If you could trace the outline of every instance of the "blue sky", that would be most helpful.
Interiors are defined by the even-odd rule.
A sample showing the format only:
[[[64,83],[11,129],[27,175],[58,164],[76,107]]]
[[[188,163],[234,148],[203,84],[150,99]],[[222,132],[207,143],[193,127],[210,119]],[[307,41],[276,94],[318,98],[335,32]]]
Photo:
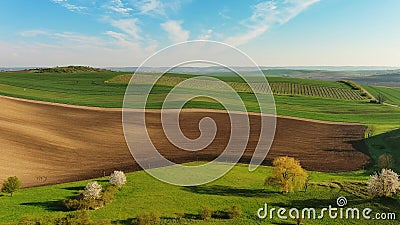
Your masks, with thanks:
[[[396,0],[276,0],[270,1],[248,0],[82,0],[0,0],[0,67],[29,66],[82,65],[99,66],[136,66],[156,51],[172,44],[188,40],[205,39],[225,42],[238,48],[248,54],[258,64],[264,66],[330,66],[334,65],[371,66],[400,66],[400,13],[400,1]]]

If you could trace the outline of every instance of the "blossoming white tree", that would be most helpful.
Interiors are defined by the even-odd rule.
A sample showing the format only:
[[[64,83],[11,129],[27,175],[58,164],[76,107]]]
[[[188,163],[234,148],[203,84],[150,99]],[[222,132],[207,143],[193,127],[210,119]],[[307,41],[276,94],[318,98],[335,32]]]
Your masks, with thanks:
[[[374,173],[376,174],[372,175],[368,184],[368,188],[369,194],[373,197],[390,197],[397,192],[400,188],[399,175],[393,171],[389,169],[382,169],[381,173],[380,174]]]
[[[121,187],[125,184],[127,180],[126,181],[126,177],[123,171],[114,171],[110,176],[110,181],[109,179],[110,184],[111,184],[120,188]]]
[[[83,193],[84,197],[88,199],[99,199],[101,198],[102,186],[95,181],[87,184]]]

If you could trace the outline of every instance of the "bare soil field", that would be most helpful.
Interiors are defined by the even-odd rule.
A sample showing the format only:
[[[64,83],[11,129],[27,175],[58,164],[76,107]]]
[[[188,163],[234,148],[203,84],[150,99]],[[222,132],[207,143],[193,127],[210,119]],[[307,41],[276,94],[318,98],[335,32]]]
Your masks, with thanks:
[[[121,122],[122,118],[121,109],[107,109],[71,106],[15,99],[0,96],[0,182],[9,176],[18,176],[22,181],[24,187],[60,183],[104,176],[116,169],[127,171],[135,171],[141,169],[134,160],[126,145]],[[263,164],[270,165],[272,160],[278,156],[291,156],[299,159],[304,167],[309,170],[335,172],[356,170],[364,167],[369,161],[369,157],[361,152],[366,152],[366,147],[363,142],[365,127],[360,125],[352,124],[323,122],[285,117],[277,117],[277,129],[273,145]],[[182,110],[180,117],[181,129],[188,138],[197,138],[200,134],[198,123],[202,118],[207,117],[214,119],[218,128],[215,140],[204,151],[190,152],[179,149],[172,145],[165,136],[160,125],[160,110],[152,110],[145,114],[150,137],[161,154],[172,161],[179,163],[194,161],[208,161],[217,157],[224,149],[229,140],[230,128],[229,116],[224,111],[193,109]],[[252,113],[249,117],[252,125],[250,139],[241,161],[248,164],[258,140],[260,127],[260,116]]]

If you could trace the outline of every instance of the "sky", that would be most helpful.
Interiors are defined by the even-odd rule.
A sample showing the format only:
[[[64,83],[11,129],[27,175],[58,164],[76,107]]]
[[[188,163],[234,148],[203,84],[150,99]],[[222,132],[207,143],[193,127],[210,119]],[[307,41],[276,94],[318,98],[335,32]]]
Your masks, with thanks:
[[[132,67],[140,65],[144,60],[159,50],[173,44],[193,40],[209,40],[222,42],[233,46],[248,54],[259,66],[400,66],[400,0],[394,0],[207,0],[37,0],[33,1],[19,0],[0,0],[0,67],[43,66],[83,65],[99,67]]]

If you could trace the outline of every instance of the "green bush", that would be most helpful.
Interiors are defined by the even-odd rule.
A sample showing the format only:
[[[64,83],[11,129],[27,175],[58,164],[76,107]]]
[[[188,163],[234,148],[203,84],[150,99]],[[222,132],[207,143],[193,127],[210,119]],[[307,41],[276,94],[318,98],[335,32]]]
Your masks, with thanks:
[[[90,220],[90,216],[88,212],[86,211],[80,211],[75,213],[69,214],[64,217],[59,218],[54,221],[55,224],[60,225],[88,225],[95,224]]]
[[[75,197],[70,199],[64,200],[64,204],[66,208],[67,209],[72,211],[77,210],[95,210],[101,208],[105,205],[104,201],[101,199],[92,199],[84,198],[83,194],[81,192],[79,195]]]
[[[227,215],[229,219],[235,219],[240,217],[242,213],[242,209],[240,205],[234,205],[230,207],[227,210]]]
[[[103,207],[107,204],[111,203],[113,201],[114,197],[118,190],[118,188],[114,186],[110,185],[103,189],[100,199],[97,199],[85,198],[82,191],[76,196],[72,198],[65,200],[64,201],[64,205],[67,209],[72,211],[79,210],[95,210]]]
[[[202,206],[200,212],[200,217],[203,221],[204,220],[211,218],[212,214],[213,216],[213,211],[210,207],[206,206]]]
[[[101,200],[102,200],[104,204],[108,204],[112,202],[116,193],[117,193],[118,189],[118,187],[111,185],[110,185],[105,188],[104,189],[102,193],[102,197]]]
[[[157,212],[153,212],[149,213],[143,213],[138,215],[135,221],[134,219],[132,222],[133,225],[152,225],[160,222],[160,214]]]
[[[19,220],[18,225],[50,225],[54,224],[54,222],[55,218],[45,217],[37,218],[29,216],[25,216]]]
[[[45,217],[35,218],[28,216],[24,217],[19,221],[18,225],[112,225],[111,221],[105,221],[107,220],[99,221],[92,221],[88,212],[86,211],[78,211],[80,212],[71,213],[64,216],[58,217],[51,217],[49,216]]]
[[[181,219],[185,217],[185,213],[183,211],[179,211],[174,214],[176,215],[178,219]]]

